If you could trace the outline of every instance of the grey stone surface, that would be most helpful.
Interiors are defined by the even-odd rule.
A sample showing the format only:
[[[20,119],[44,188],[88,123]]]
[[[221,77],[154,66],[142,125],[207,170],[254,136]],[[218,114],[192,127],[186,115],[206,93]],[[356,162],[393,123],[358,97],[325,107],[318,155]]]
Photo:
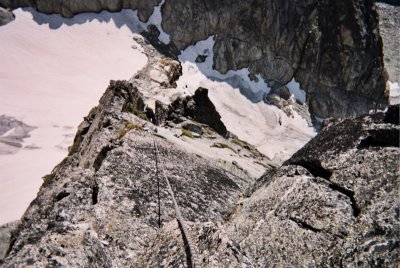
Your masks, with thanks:
[[[377,8],[379,15],[380,20],[379,21],[380,33],[382,37],[383,41],[383,49],[385,67],[388,73],[390,81],[395,81],[400,82],[400,30],[399,32],[400,24],[400,6],[395,6],[388,4],[381,3],[377,3]]]
[[[10,250],[2,266],[7,267],[79,266],[90,267],[143,267],[147,265],[165,267],[187,267],[187,254],[175,219],[173,205],[161,176],[161,164],[170,181],[195,248],[196,264],[200,267],[254,267],[279,266],[324,267],[351,266],[395,267],[399,261],[399,242],[400,224],[398,215],[400,175],[399,166],[399,106],[391,107],[388,112],[329,122],[318,135],[277,170],[272,169],[255,183],[248,177],[228,173],[215,163],[181,148],[158,136],[147,122],[124,110],[128,101],[134,106],[141,103],[141,97],[130,82],[112,81],[96,109],[92,110],[78,130],[75,149],[46,177],[36,199],[31,203],[11,237]],[[155,161],[154,141],[159,145],[162,164]]]
[[[155,127],[134,111],[143,109],[144,103],[141,91],[150,87],[160,90],[173,86],[180,73],[180,63],[170,58],[151,57],[155,51],[146,51],[150,62],[130,81],[112,81],[96,108],[92,110],[80,125],[69,155],[47,176],[36,198],[29,207],[11,236],[10,250],[2,266],[7,267],[154,267],[187,267],[187,256],[175,216],[174,209],[162,176],[161,165],[170,181],[195,246],[196,262],[200,267],[349,267],[396,267],[399,262],[400,243],[399,200],[400,190],[399,107],[390,107],[389,112],[326,122],[322,132],[278,169],[268,168],[266,174],[255,182],[243,172],[235,174],[224,169],[217,163],[172,143],[157,133]],[[190,17],[204,16],[210,24],[220,25],[208,12],[218,12],[221,2],[186,2],[198,12],[197,6],[210,5],[198,15],[192,13]],[[280,2],[270,12],[274,10],[312,12]],[[155,160],[154,141],[159,145],[162,164]],[[188,98],[186,107],[196,107],[195,101]],[[197,30],[205,36],[209,34],[200,24]],[[246,30],[246,17],[235,16],[243,19],[240,25]],[[326,1],[320,1],[317,10],[323,10]],[[239,7],[251,9],[245,0]],[[237,169],[242,168],[237,161],[230,161]],[[165,110],[164,104],[158,103],[158,110]],[[226,16],[236,7],[218,15]],[[290,35],[282,32],[282,41]],[[274,2],[263,2],[266,8]],[[333,10],[344,8],[335,4]],[[182,40],[189,38],[182,32]],[[351,39],[345,38],[346,47]],[[242,143],[242,151],[248,145]],[[294,16],[292,20],[303,18]]]
[[[14,16],[12,12],[8,10],[3,8],[0,5],[0,26],[1,26],[5,25],[13,20],[14,20]]]
[[[15,222],[8,223],[4,225],[0,226],[0,265],[1,263],[1,262],[4,258],[9,248],[10,244],[11,235],[12,231],[16,228],[19,223],[19,221],[15,221]]]
[[[229,214],[239,196],[251,183],[250,179],[228,174],[214,163],[183,150],[156,136],[150,131],[144,131],[143,124],[150,124],[132,114],[122,111],[126,102],[131,100],[130,96],[133,86],[127,82],[116,81],[111,83],[96,109],[86,119],[86,127],[81,127],[77,134],[80,138],[79,144],[71,154],[47,176],[36,198],[25,213],[18,228],[14,233],[11,251],[5,262],[5,267],[37,265],[35,266],[89,266],[114,267],[129,266],[139,261],[138,251],[158,237],[158,197],[161,202],[161,220],[163,225],[174,220],[174,210],[163,179],[159,163],[156,169],[154,142],[157,142],[165,171],[172,185],[184,218],[189,221],[223,221]],[[157,187],[158,183],[157,175],[160,179],[160,193]]]
[[[386,114],[382,113],[332,122],[322,130],[319,134],[275,172],[267,174],[259,180],[257,189],[248,199],[243,200],[233,219],[226,227],[229,237],[238,243],[244,254],[252,260],[255,267],[276,266],[319,267],[397,267],[400,260],[400,246],[399,241],[400,227],[399,210],[400,178],[399,159],[400,161],[398,107]]]

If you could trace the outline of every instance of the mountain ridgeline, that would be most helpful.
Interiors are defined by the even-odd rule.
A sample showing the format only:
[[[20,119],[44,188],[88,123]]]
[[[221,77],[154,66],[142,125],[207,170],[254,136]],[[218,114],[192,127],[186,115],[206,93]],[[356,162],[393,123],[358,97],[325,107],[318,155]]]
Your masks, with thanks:
[[[399,107],[393,106],[386,112],[327,122],[320,133],[279,168],[265,167],[266,173],[256,180],[245,172],[233,173],[223,165],[183,148],[170,140],[161,129],[153,127],[133,111],[144,105],[139,88],[127,81],[112,81],[96,108],[92,110],[79,127],[74,144],[70,149],[70,154],[46,177],[36,199],[32,202],[19,223],[14,227],[5,259],[1,261],[4,267],[250,267],[288,266],[305,267],[346,267],[351,266],[396,267],[399,262],[400,245],[398,239],[400,222],[398,218],[400,174],[398,167],[400,153],[399,142]],[[174,221],[178,216],[176,206],[180,208],[179,217],[184,220]],[[185,224],[185,236],[182,237],[183,229],[181,222]],[[171,189],[175,194],[174,200],[170,193]]]
[[[92,109],[79,126],[68,156],[47,175],[37,195],[19,221],[0,228],[0,266],[5,267],[315,267],[397,267],[400,262],[399,220],[400,172],[400,139],[399,106],[389,106],[386,110],[367,114],[370,109],[382,108],[388,106],[388,97],[385,93],[386,76],[382,58],[382,46],[374,2],[369,0],[330,1],[322,0],[283,1],[277,0],[232,1],[158,0],[150,1],[130,0],[58,1],[42,0],[0,0],[0,6],[13,9],[22,6],[30,6],[46,13],[57,13],[67,17],[83,12],[107,10],[116,11],[126,8],[137,9],[141,21],[149,20],[155,6],[161,4],[162,27],[170,36],[170,44],[161,44],[150,31],[157,32],[154,26],[149,26],[146,43],[141,37],[134,37],[148,58],[146,66],[128,81],[111,81],[96,107]],[[260,74],[277,93],[294,77],[307,92],[307,101],[312,112],[319,117],[337,117],[324,121],[320,132],[288,160],[278,165],[251,145],[229,132],[209,94],[210,88],[199,87],[192,96],[179,96],[167,104],[155,99],[155,113],[150,120],[143,111],[153,92],[173,91],[182,72],[182,64],[176,58],[178,51],[214,35],[213,66],[222,73],[247,67],[254,74]],[[217,155],[215,149],[226,153]]]

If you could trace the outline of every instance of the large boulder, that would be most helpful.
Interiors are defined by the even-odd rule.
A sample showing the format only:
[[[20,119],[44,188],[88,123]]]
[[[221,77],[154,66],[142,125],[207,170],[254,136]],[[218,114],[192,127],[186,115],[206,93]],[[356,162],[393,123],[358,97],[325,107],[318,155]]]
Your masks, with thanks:
[[[227,229],[231,239],[237,242],[245,255],[252,259],[254,267],[284,266],[313,267],[397,267],[400,260],[400,246],[399,242],[400,222],[398,214],[400,207],[399,197],[400,173],[398,165],[400,161],[398,107],[392,107],[388,112],[331,122],[317,136],[301,149],[279,169],[260,178],[257,189],[248,199],[243,201],[231,223],[227,224]]]
[[[166,113],[167,113],[166,120],[171,120],[177,123],[184,121],[186,117],[193,119],[198,122],[206,124],[215,130],[216,132],[225,137],[229,135],[225,125],[221,120],[221,116],[216,109],[214,105],[208,96],[208,89],[199,87],[195,92],[193,96],[180,97],[175,100],[170,104]]]

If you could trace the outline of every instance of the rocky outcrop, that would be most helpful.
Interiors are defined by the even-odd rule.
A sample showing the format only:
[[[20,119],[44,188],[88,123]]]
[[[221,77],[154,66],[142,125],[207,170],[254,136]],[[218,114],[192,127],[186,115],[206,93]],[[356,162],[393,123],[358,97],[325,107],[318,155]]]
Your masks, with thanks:
[[[260,161],[263,157],[241,140],[231,139],[221,143],[221,138],[204,126],[188,120],[182,123],[182,129],[157,128],[146,120],[141,112],[148,99],[173,93],[175,83],[181,72],[179,61],[156,54],[155,50],[143,47],[150,63],[130,81],[112,81],[98,104],[82,122],[67,157],[46,177],[36,199],[31,203],[12,235],[6,258],[1,264],[5,267],[54,266],[79,267],[186,267],[193,263],[198,267],[251,267],[292,266],[307,267],[374,266],[395,267],[400,261],[399,181],[400,173],[398,166],[400,154],[399,141],[399,106],[391,107],[388,111],[360,117],[329,121],[317,136],[278,169],[259,163],[267,172],[255,182],[247,173],[244,164]],[[186,136],[190,147],[184,147],[185,137],[174,144],[170,137],[183,129],[196,130],[215,142],[213,147],[229,151],[228,159],[239,173],[231,172],[224,167],[229,161],[220,162],[198,153],[210,143],[195,143],[194,139]],[[179,108],[187,109],[183,115],[195,119],[197,108],[210,126],[219,123],[219,117],[208,98],[206,89],[199,89],[193,97],[178,100]],[[290,18],[295,20],[313,10],[311,3],[310,10],[279,2],[273,9],[302,12],[302,16]],[[170,184],[184,220],[176,223],[176,207],[168,189]],[[213,10],[220,10],[218,1],[198,16],[205,16]],[[284,101],[288,92],[276,88],[273,93]],[[166,103],[155,102],[157,111],[169,112]],[[321,0],[314,10],[319,11],[326,3]],[[200,6],[210,3],[197,1],[189,4]],[[246,15],[240,25],[246,30]],[[188,236],[182,238],[183,229],[187,230]],[[220,15],[227,16],[234,7]],[[159,114],[157,120],[162,121],[166,118]],[[247,6],[248,2],[241,2],[237,6]],[[263,2],[266,8],[272,2]],[[232,158],[244,160],[241,164]],[[277,14],[274,22],[282,18]],[[206,109],[211,115],[209,119],[206,115]],[[188,243],[193,246],[188,253]],[[300,66],[295,75],[302,72]],[[207,18],[213,24],[212,16]]]
[[[179,98],[170,104],[168,108],[165,112],[166,113],[165,120],[175,121],[175,123],[179,123],[185,120],[185,118],[190,118],[196,121],[201,123],[206,124],[212,128],[218,133],[222,136],[227,136],[228,132],[225,126],[221,120],[221,117],[217,111],[214,105],[211,101],[208,96],[208,89],[204,88],[198,88],[193,96],[187,96],[184,98]],[[157,114],[162,113],[161,108]]]
[[[276,171],[272,169],[258,180],[251,191],[252,180],[245,176],[240,176],[227,172],[214,162],[189,152],[169,142],[154,131],[150,123],[125,110],[128,102],[134,107],[142,105],[141,96],[130,82],[112,81],[97,108],[93,109],[78,130],[79,142],[69,156],[48,175],[36,198],[31,204],[13,233],[7,256],[3,263],[3,267],[28,266],[56,266],[141,267],[145,266],[186,267],[189,259],[199,266],[259,267],[272,266],[334,267],[339,266],[375,266],[394,267],[399,261],[399,243],[400,223],[398,218],[400,173],[398,166],[400,153],[399,142],[399,107],[391,107],[388,112],[329,122],[318,135]],[[175,221],[174,208],[163,173],[169,180],[184,218],[193,249],[189,258],[179,225]],[[155,157],[155,144],[159,147],[160,159]]]
[[[122,9],[131,9],[138,10],[138,16],[141,21],[147,21],[150,16],[153,12],[153,8],[159,4],[162,0],[148,0],[144,1],[138,0],[84,0],[86,1],[53,0],[49,1],[43,0],[0,0],[0,6],[7,7],[13,9],[20,7],[33,7],[41,12],[51,14],[60,14],[65,17],[72,17],[77,14],[87,12],[100,12],[104,10],[112,12],[116,12]]]
[[[398,107],[393,107],[386,114],[381,113],[333,122],[324,128],[319,134],[275,172],[268,174],[260,179],[261,185],[250,198],[242,202],[237,214],[227,228],[231,239],[237,242],[246,256],[252,259],[255,267],[275,266],[326,267],[337,267],[364,266],[396,267],[399,262],[400,246],[399,242],[400,222],[398,217],[400,172],[398,166],[400,154],[399,137]]]
[[[12,231],[14,231],[17,226],[18,226],[19,222],[20,221],[16,221],[14,222],[13,222],[0,226],[0,264],[6,255],[9,248],[11,235]]]
[[[128,102],[133,103],[134,88],[129,82],[112,82],[98,105],[85,120],[77,134],[79,143],[66,159],[46,177],[37,197],[31,204],[13,236],[9,254],[5,261],[5,267],[37,265],[42,266],[89,266],[112,267],[131,266],[142,267],[140,249],[158,239],[159,224],[167,225],[174,221],[174,208],[163,177],[163,171],[169,179],[182,213],[183,218],[189,221],[223,221],[229,215],[241,193],[249,186],[250,179],[227,173],[220,167],[205,159],[178,148],[156,135],[144,125],[150,124],[131,113],[122,111]],[[155,142],[160,150],[160,163],[155,160]]]
[[[31,126],[30,126],[12,117],[5,115],[0,115],[0,155],[7,154],[11,154],[16,153],[19,149],[23,147],[23,139],[30,137],[30,132],[36,128]],[[29,149],[35,149],[31,148],[27,147]]]
[[[5,25],[13,20],[14,20],[14,16],[12,12],[8,10],[3,8],[0,5],[0,26],[1,26]]]
[[[214,67],[223,73],[231,69],[249,68],[252,72],[262,74],[272,87],[285,85],[294,77],[308,93],[308,101],[312,111],[319,117],[340,117],[363,113],[372,108],[385,106],[388,101],[384,95],[385,81],[382,59],[382,43],[379,35],[378,20],[373,1],[364,1],[358,0],[339,3],[335,1],[303,1],[292,3],[277,0],[261,1],[247,1],[233,2],[229,0],[221,1],[191,1],[167,0],[162,7],[163,20],[162,25],[166,32],[170,34],[172,41],[181,49],[211,35],[215,35],[214,56]]]

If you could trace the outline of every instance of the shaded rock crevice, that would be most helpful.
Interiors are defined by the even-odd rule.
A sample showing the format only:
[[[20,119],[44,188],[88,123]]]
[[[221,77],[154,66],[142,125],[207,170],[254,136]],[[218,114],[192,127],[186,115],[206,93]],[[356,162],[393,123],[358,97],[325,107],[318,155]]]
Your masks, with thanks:
[[[343,194],[348,197],[351,202],[351,205],[353,212],[354,217],[358,217],[361,211],[357,204],[357,203],[354,196],[354,191],[349,190],[339,185],[333,183],[329,183],[328,187]]]
[[[310,225],[304,221],[300,219],[293,217],[289,217],[290,220],[294,222],[300,227],[311,231],[317,233],[321,232],[323,230],[314,227]]]
[[[58,202],[67,197],[71,194],[70,193],[65,191],[61,191],[63,192],[58,193],[56,197],[55,198],[55,202]]]
[[[324,179],[328,182],[328,187],[343,194],[349,198],[353,212],[354,217],[356,217],[360,214],[360,210],[358,206],[354,196],[354,192],[343,187],[337,184],[331,182],[330,179],[332,175],[332,171],[329,170],[322,167],[321,162],[316,159],[313,159],[313,160],[293,162],[290,164],[295,165],[301,166],[303,167],[307,170],[315,177],[320,177]]]
[[[93,167],[97,173],[98,169],[99,170],[102,165],[103,162],[107,156],[109,152],[115,148],[115,146],[113,145],[108,145],[104,147],[100,150],[100,151],[93,163]]]
[[[400,130],[398,129],[374,129],[368,131],[368,136],[360,141],[360,142],[357,147],[357,149],[364,149],[372,147],[400,147]]]
[[[308,170],[314,177],[320,177],[325,179],[329,181],[330,177],[331,177],[332,173],[331,171],[323,167],[322,166],[320,161],[316,159],[307,160],[309,159],[305,160],[301,160],[293,162],[290,162],[291,165],[296,165],[301,166]]]
[[[99,191],[99,187],[96,182],[92,187],[92,205],[96,205],[97,204],[99,199],[98,200]]]

